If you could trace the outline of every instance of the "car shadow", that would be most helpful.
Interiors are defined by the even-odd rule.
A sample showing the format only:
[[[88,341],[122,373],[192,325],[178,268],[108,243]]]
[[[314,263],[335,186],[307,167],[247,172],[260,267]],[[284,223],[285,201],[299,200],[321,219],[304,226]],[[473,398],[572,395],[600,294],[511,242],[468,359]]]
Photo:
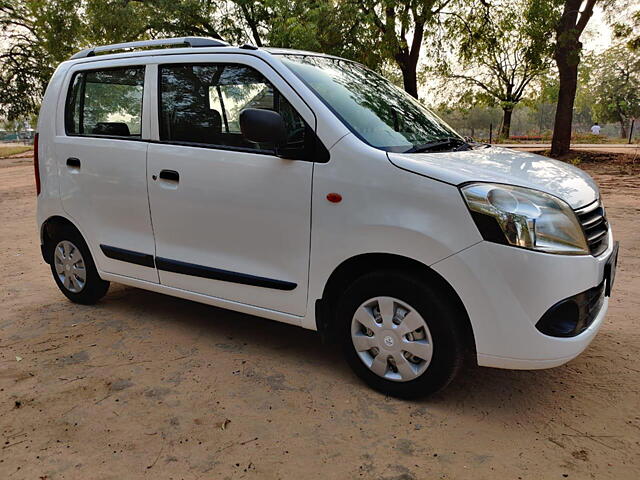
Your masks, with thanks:
[[[313,358],[313,362],[307,367],[348,384],[350,388],[360,388],[362,394],[385,397],[369,390],[367,386],[357,380],[343,359],[338,349],[323,343],[317,332],[278,322],[144,290],[117,285],[108,295],[101,306],[108,310],[143,322],[171,324],[196,331],[214,345],[230,340],[249,346],[261,355],[278,354],[281,361],[291,358],[291,368],[298,368],[302,358]],[[468,361],[457,377],[445,390],[424,399],[408,401],[392,399],[386,400],[402,403],[423,405],[447,410],[454,406],[459,409],[461,405],[472,410],[490,412],[504,418],[517,413],[522,414],[523,410],[550,409],[550,399],[555,396],[562,381],[562,377],[567,375],[566,366],[548,370],[526,371],[504,370],[479,367]]]

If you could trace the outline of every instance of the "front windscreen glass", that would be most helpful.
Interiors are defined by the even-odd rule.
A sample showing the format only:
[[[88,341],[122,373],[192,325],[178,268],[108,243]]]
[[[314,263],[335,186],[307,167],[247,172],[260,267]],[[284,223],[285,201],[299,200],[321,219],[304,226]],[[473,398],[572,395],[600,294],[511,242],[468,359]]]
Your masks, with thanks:
[[[280,57],[284,64],[298,76],[345,124],[353,133],[372,146],[386,151],[401,152],[436,151],[459,149],[467,146],[463,139],[449,126],[407,93],[401,90],[379,75],[359,64],[338,58],[301,54],[291,55],[287,54]]]

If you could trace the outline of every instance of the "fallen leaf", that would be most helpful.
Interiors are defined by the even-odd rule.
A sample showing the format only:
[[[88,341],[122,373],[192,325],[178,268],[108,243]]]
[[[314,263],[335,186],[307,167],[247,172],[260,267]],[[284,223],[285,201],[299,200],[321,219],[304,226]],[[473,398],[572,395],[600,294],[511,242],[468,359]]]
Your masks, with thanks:
[[[226,419],[221,423],[220,428],[221,426],[221,430],[225,430],[227,426],[231,421],[228,419]]]
[[[21,358],[23,357],[17,356],[15,357],[17,362],[21,361],[23,359]]]

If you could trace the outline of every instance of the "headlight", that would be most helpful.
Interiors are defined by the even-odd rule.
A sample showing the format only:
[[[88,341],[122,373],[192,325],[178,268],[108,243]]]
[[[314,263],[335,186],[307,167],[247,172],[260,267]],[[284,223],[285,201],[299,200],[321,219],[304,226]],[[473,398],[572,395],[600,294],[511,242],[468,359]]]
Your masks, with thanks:
[[[575,214],[568,204],[553,196],[539,191],[526,188],[506,185],[483,183],[465,185],[461,190],[475,222],[485,240],[555,254],[582,255],[589,254],[588,246],[581,226]]]

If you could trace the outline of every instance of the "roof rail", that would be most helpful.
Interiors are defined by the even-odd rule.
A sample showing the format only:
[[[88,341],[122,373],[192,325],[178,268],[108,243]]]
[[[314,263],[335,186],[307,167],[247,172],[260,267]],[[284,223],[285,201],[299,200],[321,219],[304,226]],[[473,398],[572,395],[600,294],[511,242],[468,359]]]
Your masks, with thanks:
[[[103,52],[125,49],[136,48],[141,48],[157,46],[180,45],[185,45],[189,47],[218,47],[229,46],[228,42],[207,37],[179,37],[175,38],[170,38],[149,40],[123,43],[94,47],[82,50],[73,55],[70,59],[76,59],[90,57]]]

